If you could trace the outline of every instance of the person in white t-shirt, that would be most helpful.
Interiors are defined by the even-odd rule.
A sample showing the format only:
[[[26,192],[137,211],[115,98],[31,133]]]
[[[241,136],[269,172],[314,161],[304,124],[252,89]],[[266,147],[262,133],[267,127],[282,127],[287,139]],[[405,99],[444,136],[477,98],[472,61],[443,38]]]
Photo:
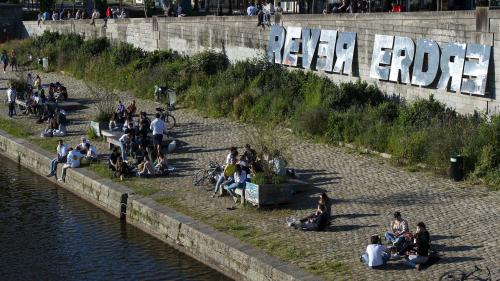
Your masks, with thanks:
[[[371,268],[379,268],[383,266],[387,261],[390,257],[388,250],[385,246],[381,245],[380,237],[378,235],[374,235],[370,237],[370,244],[367,246],[366,251],[361,257],[361,261],[366,264]]]
[[[160,113],[156,113],[156,117],[151,123],[150,128],[152,132],[153,136],[153,146],[157,149],[157,153],[160,154],[161,152],[161,146],[163,138],[163,134],[168,132],[167,131],[166,126],[164,121],[159,117],[161,117]]]
[[[61,178],[57,180],[64,182],[65,180],[66,174],[66,170],[69,168],[76,168],[80,166],[80,161],[83,156],[80,152],[80,150],[78,147],[75,151],[71,148],[69,148],[69,151],[67,155],[67,160],[66,164],[63,165]]]
[[[48,177],[55,176],[57,179],[57,167],[58,163],[63,163],[67,161],[68,148],[67,146],[62,139],[60,139],[56,150],[58,156],[51,161],[50,169],[50,173],[46,176]]]

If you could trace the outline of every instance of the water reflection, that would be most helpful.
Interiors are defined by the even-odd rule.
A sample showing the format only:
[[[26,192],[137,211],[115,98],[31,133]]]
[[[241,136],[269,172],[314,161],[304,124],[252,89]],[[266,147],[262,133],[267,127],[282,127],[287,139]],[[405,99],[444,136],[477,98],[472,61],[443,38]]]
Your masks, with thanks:
[[[44,179],[4,158],[0,158],[4,164],[0,172],[0,280],[230,280],[215,271],[171,248],[136,228],[124,223]]]

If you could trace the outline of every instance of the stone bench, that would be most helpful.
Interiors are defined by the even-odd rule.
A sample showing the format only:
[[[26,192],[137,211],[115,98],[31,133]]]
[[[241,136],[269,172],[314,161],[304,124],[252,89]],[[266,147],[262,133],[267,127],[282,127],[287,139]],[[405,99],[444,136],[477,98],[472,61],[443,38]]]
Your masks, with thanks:
[[[64,101],[57,103],[57,105],[58,107],[65,110],[76,110],[81,108],[82,106],[79,102],[73,101]],[[19,106],[22,107],[27,107],[26,100],[16,99],[15,103]],[[55,106],[56,104],[55,102],[46,102],[51,106]]]

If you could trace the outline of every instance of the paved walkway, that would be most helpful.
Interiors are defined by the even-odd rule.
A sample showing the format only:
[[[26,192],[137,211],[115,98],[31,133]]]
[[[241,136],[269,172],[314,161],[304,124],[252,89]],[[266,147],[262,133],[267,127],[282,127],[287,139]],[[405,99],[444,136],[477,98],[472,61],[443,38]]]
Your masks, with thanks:
[[[455,183],[450,180],[421,173],[412,173],[388,164],[385,160],[352,152],[346,149],[303,141],[292,138],[290,142],[290,152],[294,157],[290,166],[298,170],[311,184],[309,192],[297,194],[295,203],[283,209],[271,211],[255,211],[251,208],[240,208],[230,211],[225,208],[235,205],[229,198],[210,198],[210,194],[205,188],[197,189],[191,185],[191,176],[194,171],[202,167],[210,160],[223,161],[229,146],[243,144],[246,139],[245,132],[252,129],[248,126],[223,119],[204,118],[190,110],[178,110],[174,112],[179,124],[173,132],[186,145],[179,151],[169,156],[169,160],[178,169],[173,177],[135,180],[129,184],[146,189],[150,188],[153,198],[171,198],[176,204],[214,221],[221,217],[231,216],[239,219],[243,225],[253,227],[266,235],[266,239],[271,239],[294,246],[300,254],[289,256],[291,262],[305,268],[327,261],[334,271],[334,261],[342,262],[343,275],[324,275],[325,279],[338,280],[438,280],[441,274],[452,269],[472,269],[474,265],[488,266],[496,278],[500,278],[500,239],[496,236],[500,225],[500,194],[488,191],[484,188]],[[442,257],[440,262],[421,272],[409,269],[400,261],[391,261],[386,270],[369,270],[358,261],[359,255],[365,248],[370,235],[383,233],[387,228],[392,213],[397,210],[401,211],[414,230],[417,221],[425,221],[431,234],[433,247],[439,250]],[[288,228],[284,221],[286,216],[303,216],[309,213],[315,206],[319,193],[325,191],[335,200],[333,206],[334,222],[327,231],[305,233]],[[71,113],[70,118],[73,124],[69,128],[71,135],[66,140],[75,145],[88,127],[87,121],[94,111],[90,100],[87,109]],[[70,96],[88,100],[90,97],[84,83],[75,79],[58,74],[42,74],[43,83],[59,81],[66,85]],[[147,101],[138,101],[139,111],[154,112],[155,103]],[[121,92],[120,97],[128,103],[131,99],[130,95]],[[6,79],[1,79],[0,89],[5,89]],[[105,151],[105,143],[99,143],[100,152]],[[37,131],[41,128],[32,121]]]

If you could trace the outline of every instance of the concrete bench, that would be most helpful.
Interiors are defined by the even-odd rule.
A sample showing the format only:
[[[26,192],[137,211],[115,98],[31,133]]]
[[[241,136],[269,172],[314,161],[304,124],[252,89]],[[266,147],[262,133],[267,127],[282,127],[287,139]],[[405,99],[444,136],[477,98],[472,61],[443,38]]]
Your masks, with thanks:
[[[74,101],[63,101],[65,102],[61,102],[57,103],[58,107],[63,109],[66,110],[74,110],[79,109],[83,106],[78,102]],[[21,107],[26,107],[27,105],[25,100],[17,99],[16,100],[16,104]],[[46,103],[49,104],[50,106],[54,106],[57,104],[54,102],[50,102]]]

